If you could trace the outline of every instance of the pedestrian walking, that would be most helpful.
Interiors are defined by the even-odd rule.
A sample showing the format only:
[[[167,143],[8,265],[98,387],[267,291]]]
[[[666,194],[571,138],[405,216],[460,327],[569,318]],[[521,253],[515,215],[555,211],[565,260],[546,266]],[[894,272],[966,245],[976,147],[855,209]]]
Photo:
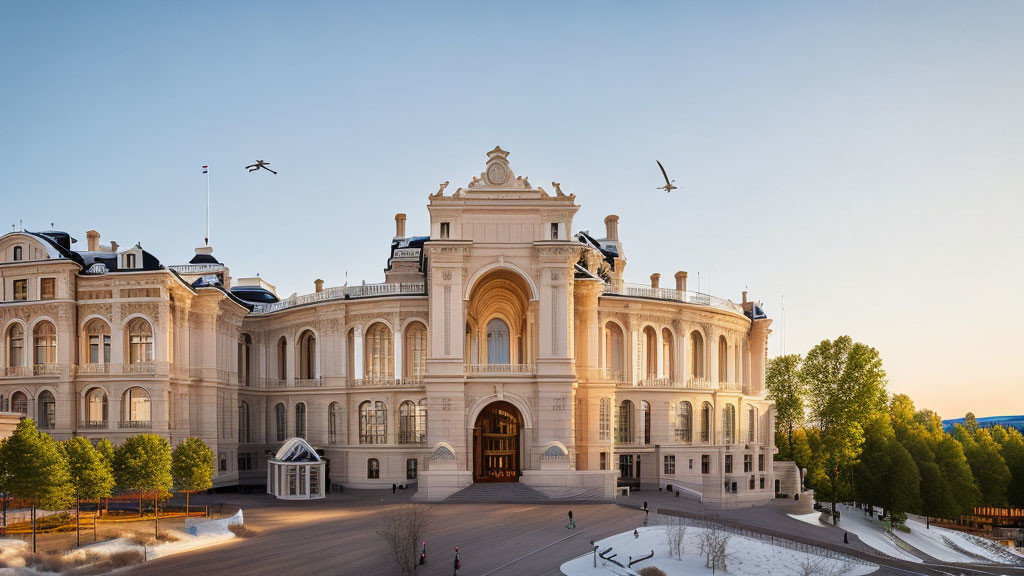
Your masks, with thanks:
[[[423,542],[422,543],[422,550],[421,555],[419,561],[419,565],[424,565],[426,561],[426,545],[425,541]]]
[[[566,528],[571,530],[576,528],[576,525],[573,519],[573,514],[571,510],[569,510],[568,515],[569,522],[566,526]]]
[[[457,576],[457,572],[461,567],[461,563],[459,555],[459,548],[457,545],[455,548],[454,571],[455,576]]]
[[[396,494],[397,490],[397,484],[392,483],[394,484],[392,486],[393,494]]]

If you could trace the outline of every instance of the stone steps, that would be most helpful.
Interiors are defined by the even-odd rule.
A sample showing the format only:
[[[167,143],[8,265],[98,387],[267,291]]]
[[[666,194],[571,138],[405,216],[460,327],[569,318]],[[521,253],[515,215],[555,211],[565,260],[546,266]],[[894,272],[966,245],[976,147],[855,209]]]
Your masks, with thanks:
[[[578,488],[555,488],[539,490],[517,482],[508,482],[504,483],[475,483],[445,499],[449,503],[544,503],[568,501],[590,502],[603,500],[597,490],[590,490]]]

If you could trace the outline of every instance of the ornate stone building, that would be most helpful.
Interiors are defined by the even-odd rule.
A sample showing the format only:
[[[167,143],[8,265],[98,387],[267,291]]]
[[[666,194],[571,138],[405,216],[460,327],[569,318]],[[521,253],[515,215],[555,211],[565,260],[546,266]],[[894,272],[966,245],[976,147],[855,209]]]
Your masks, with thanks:
[[[657,273],[643,286],[624,282],[626,259],[614,216],[606,217],[604,237],[573,229],[576,201],[554,182],[551,193],[512,173],[505,150],[490,150],[484,172],[447,196],[444,187],[429,197],[430,235],[406,235],[404,214],[399,214],[384,283],[324,288],[319,280],[314,293],[278,300],[271,285],[253,278],[232,282],[228,269],[203,247],[187,266],[164,266],[140,247],[100,246],[97,232],[87,232],[88,250],[78,252],[65,232],[13,232],[0,238],[2,365],[0,408],[32,416],[53,436],[121,439],[144,430],[176,439],[196,435],[218,452],[217,486],[266,483],[268,461],[289,438],[302,437],[325,458],[328,483],[363,488],[414,483],[420,498],[439,500],[475,482],[519,481],[544,492],[611,497],[617,485],[675,488],[727,507],[765,501],[777,491],[773,466],[773,405],[764,398],[764,371],[770,320],[744,295],[740,304],[687,290],[685,271],[675,274],[675,288],[661,288]]]

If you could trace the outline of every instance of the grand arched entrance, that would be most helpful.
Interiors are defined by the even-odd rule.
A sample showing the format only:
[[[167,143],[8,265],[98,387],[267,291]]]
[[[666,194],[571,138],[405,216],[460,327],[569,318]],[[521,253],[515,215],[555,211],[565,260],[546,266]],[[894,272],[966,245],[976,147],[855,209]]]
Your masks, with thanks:
[[[510,403],[503,401],[497,401],[486,406],[477,417],[474,427],[473,447],[474,463],[473,470],[475,482],[517,482],[521,472],[520,449],[520,432],[522,425],[522,418],[518,409]]]

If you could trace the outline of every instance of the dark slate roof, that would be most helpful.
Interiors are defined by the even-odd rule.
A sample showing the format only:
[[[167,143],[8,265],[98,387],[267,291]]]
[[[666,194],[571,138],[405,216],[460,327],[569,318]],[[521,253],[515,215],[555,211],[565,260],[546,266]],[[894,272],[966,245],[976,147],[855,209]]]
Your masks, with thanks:
[[[766,314],[760,306],[755,304],[744,310],[744,315],[745,315],[752,320],[763,319],[767,318]]]
[[[402,249],[421,249],[420,258],[419,270],[424,272],[424,258],[425,254],[422,250],[423,246],[429,241],[430,236],[412,236],[414,237],[398,238],[394,239],[391,244],[391,252],[385,270],[389,272],[392,268],[392,262],[395,250]]]
[[[83,265],[83,261],[77,252],[71,250],[70,245],[76,241],[67,233],[55,231],[39,232],[28,232],[24,232],[42,240],[58,251],[63,257]]]
[[[230,291],[233,297],[250,304],[266,304],[279,302],[278,297],[264,288],[257,286],[233,286]]]
[[[197,254],[190,260],[189,264],[222,264],[211,254]]]
[[[588,231],[581,231],[576,234],[577,240],[582,243],[593,247],[599,250],[610,267],[614,270],[614,260],[618,255],[618,245],[612,242],[603,243],[597,239],[590,235]]]

